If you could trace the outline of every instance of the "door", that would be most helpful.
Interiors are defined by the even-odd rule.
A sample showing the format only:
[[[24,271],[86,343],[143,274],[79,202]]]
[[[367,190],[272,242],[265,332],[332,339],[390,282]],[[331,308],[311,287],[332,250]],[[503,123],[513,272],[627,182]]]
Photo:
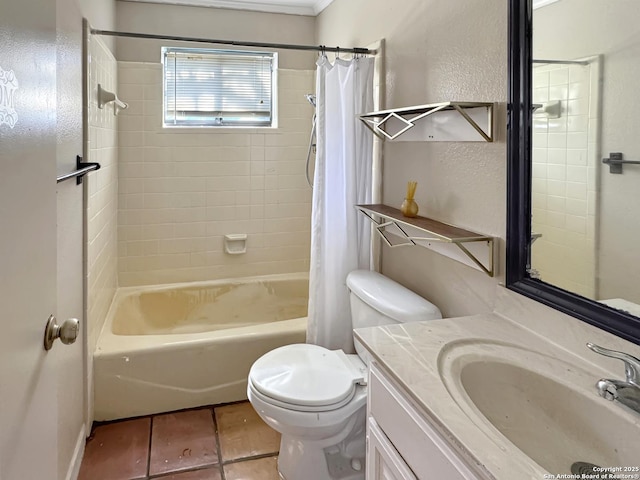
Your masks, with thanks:
[[[608,166],[600,163],[600,207],[598,215],[599,254],[598,263],[599,299],[621,298],[640,305],[640,293],[638,286],[640,279],[640,271],[637,267],[640,261],[640,244],[637,239],[640,234],[640,214],[638,208],[640,204],[640,165],[628,164],[622,166],[622,174],[611,174]],[[640,16],[635,9],[633,28],[629,31],[618,32],[618,36],[625,38],[603,56],[604,67],[602,85],[602,127],[601,158],[608,158],[611,152],[621,152],[625,160],[640,161],[640,144],[637,139],[640,128],[640,115],[637,108],[640,98],[636,80],[640,74],[640,46],[638,22]],[[617,7],[616,2],[611,2],[608,8]]]
[[[0,6],[0,308],[0,461],[0,480],[48,480],[57,478],[57,399],[55,358],[43,348],[44,329],[48,317],[56,312],[56,108],[56,2],[49,0],[1,1]]]

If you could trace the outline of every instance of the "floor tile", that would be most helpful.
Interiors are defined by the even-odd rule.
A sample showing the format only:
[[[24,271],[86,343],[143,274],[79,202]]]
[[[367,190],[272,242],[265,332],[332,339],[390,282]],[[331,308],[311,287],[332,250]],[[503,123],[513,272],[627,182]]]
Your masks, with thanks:
[[[155,477],[159,480],[221,480],[221,474],[218,466],[213,468],[210,468],[180,473],[168,475],[169,476]]]
[[[211,409],[200,409],[153,416],[150,464],[149,475],[155,475],[161,473],[176,472],[187,469],[216,464],[218,460],[214,423]]]
[[[255,460],[250,460],[229,464],[224,466],[224,471],[226,480],[281,480],[277,468],[277,457],[268,457]]]
[[[128,480],[146,478],[149,446],[150,418],[136,419],[103,425],[96,427],[91,438],[87,442],[78,480]]]
[[[280,442],[280,434],[265,424],[248,402],[214,408],[215,412],[222,458],[224,462],[241,458],[264,454],[278,453]]]

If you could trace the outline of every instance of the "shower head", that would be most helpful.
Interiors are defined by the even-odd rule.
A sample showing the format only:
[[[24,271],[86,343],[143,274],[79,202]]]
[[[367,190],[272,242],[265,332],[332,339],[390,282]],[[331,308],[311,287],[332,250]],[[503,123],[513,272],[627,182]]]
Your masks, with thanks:
[[[316,108],[316,96],[313,94],[306,94],[305,97],[310,104],[315,108]]]

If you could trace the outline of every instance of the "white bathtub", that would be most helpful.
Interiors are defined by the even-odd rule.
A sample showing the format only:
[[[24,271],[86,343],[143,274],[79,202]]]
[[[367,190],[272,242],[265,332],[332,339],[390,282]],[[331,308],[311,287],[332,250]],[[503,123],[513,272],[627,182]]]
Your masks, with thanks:
[[[120,288],[116,294],[97,344],[94,361],[95,420],[109,420],[245,399],[248,372],[253,362],[266,352],[283,345],[305,341],[308,294],[308,273],[256,277],[219,281],[144,287]]]

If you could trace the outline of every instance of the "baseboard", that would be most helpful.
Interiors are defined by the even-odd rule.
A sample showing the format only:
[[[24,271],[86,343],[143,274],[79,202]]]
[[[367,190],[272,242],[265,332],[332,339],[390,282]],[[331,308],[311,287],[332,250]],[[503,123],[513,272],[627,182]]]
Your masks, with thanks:
[[[85,425],[83,424],[78,436],[72,459],[70,463],[67,475],[65,480],[77,480],[79,474],[80,468],[84,453],[85,448],[86,436]]]

